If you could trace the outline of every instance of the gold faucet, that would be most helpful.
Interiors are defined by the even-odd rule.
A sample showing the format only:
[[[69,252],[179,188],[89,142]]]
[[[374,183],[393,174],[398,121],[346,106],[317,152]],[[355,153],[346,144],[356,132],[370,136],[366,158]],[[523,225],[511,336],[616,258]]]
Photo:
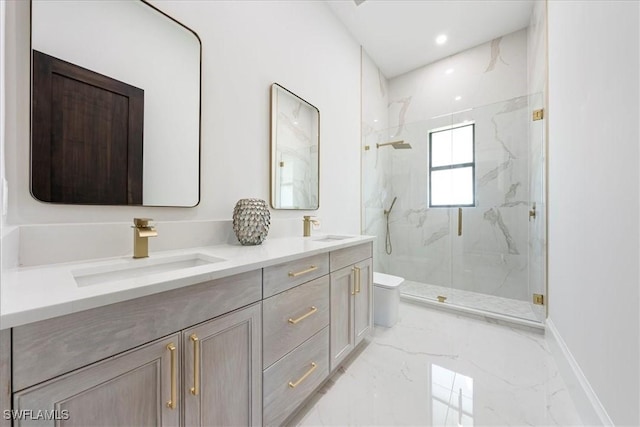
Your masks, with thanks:
[[[132,227],[134,230],[134,251],[133,258],[144,258],[149,256],[148,251],[148,238],[157,236],[158,234],[154,227],[149,225],[150,218],[134,218],[134,226]]]
[[[311,224],[318,225],[319,225],[319,221],[318,221],[310,216],[303,216],[303,220],[304,224],[303,229],[303,237],[309,237],[311,234]]]

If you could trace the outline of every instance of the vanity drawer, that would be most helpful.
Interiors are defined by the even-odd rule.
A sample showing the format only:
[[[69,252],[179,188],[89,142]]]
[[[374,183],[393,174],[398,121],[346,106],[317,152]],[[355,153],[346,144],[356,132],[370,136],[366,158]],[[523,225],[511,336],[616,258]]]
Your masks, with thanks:
[[[269,426],[282,424],[298,406],[304,400],[326,379],[329,373],[329,355],[328,351],[329,343],[329,327],[325,328],[266,370],[263,377],[264,395],[263,425]]]
[[[263,270],[263,297],[266,298],[289,289],[316,278],[328,274],[329,270],[329,255],[324,253],[268,267]]]
[[[263,301],[263,367],[268,367],[321,329],[329,324],[329,274],[269,298]]]
[[[143,344],[258,301],[261,299],[261,270],[256,270],[236,275],[96,308],[13,328],[13,389],[16,391],[133,348]]]
[[[367,243],[330,252],[330,269],[332,272],[363,260],[372,257],[372,242]]]

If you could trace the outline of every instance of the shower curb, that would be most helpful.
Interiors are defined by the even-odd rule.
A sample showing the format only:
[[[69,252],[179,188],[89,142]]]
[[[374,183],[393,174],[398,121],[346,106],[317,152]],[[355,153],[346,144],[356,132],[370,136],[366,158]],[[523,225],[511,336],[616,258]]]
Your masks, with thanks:
[[[463,315],[485,321],[489,323],[493,323],[508,327],[515,327],[540,334],[545,334],[545,325],[541,323],[485,311],[451,304],[447,303],[443,303],[409,295],[401,294],[401,300],[412,303],[440,310]]]

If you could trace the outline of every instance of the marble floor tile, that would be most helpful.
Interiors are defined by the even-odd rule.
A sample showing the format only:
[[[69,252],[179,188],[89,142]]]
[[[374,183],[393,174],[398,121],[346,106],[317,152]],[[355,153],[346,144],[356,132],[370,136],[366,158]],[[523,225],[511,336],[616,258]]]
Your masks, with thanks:
[[[401,286],[401,293],[409,295],[424,298],[431,300],[437,300],[437,296],[441,295],[447,297],[446,304],[452,304],[473,309],[504,315],[531,321],[539,322],[538,316],[534,312],[529,302],[463,290],[406,280]]]
[[[553,426],[577,425],[581,422],[542,334],[466,317],[401,301],[399,322],[392,328],[376,327],[370,340],[359,348],[357,356],[350,359],[312,399],[293,421],[293,425],[308,426],[393,426],[404,425],[423,426],[520,425]]]

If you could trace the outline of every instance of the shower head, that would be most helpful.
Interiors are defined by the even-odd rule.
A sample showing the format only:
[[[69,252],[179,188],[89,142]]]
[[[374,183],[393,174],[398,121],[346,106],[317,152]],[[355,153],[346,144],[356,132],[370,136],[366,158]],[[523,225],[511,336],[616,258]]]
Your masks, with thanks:
[[[379,148],[385,146],[391,146],[395,149],[410,149],[412,148],[410,144],[409,143],[405,143],[404,140],[398,140],[400,141],[396,141],[379,144],[376,144],[376,148]]]
[[[397,195],[393,200],[391,204],[391,205],[388,210],[384,210],[384,215],[389,215],[397,199]]]

